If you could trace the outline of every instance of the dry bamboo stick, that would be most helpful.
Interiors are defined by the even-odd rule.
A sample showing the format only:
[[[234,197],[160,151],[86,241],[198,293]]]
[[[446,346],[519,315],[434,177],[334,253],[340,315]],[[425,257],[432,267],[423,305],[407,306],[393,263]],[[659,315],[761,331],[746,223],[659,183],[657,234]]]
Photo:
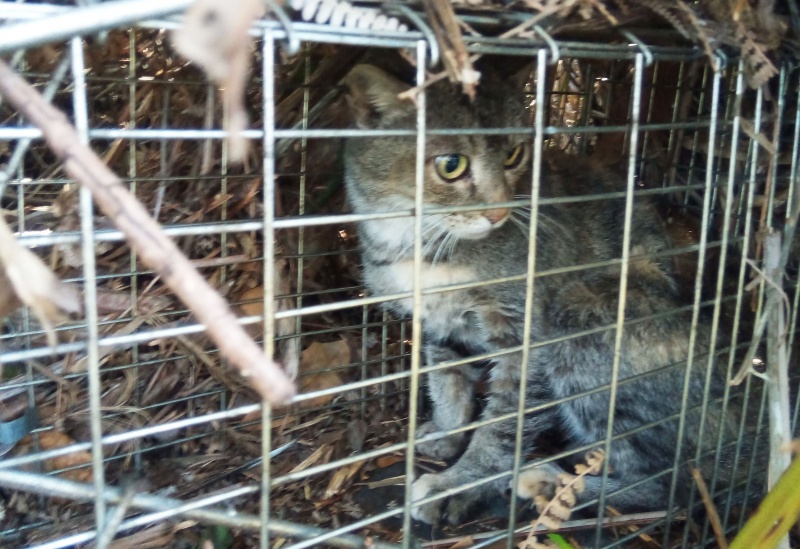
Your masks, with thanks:
[[[768,487],[771,491],[779,479],[789,467],[791,463],[791,455],[788,449],[792,438],[789,396],[788,361],[786,342],[786,320],[787,310],[780,306],[774,306],[768,315],[767,342],[766,383],[770,430],[770,446]],[[781,232],[772,232],[765,238],[764,265],[767,279],[772,281],[767,287],[767,300],[778,303],[787,297],[782,287],[783,277],[783,270],[781,266]],[[789,539],[787,535],[778,542],[777,549],[789,549]]]

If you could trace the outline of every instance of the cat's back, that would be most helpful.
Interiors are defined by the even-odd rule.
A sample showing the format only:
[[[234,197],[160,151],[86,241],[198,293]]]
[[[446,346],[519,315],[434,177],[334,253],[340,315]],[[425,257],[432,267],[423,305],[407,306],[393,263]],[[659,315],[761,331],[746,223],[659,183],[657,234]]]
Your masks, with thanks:
[[[572,246],[581,264],[622,258],[624,235],[626,231],[626,192],[627,184],[625,175],[600,165],[590,158],[571,155],[548,153],[542,176],[541,194],[544,210],[560,224],[563,233],[568,231],[570,238],[565,238]],[[656,207],[656,203],[648,196],[634,195],[629,227],[631,256],[656,255],[671,247]],[[658,267],[671,277],[672,267],[659,261]]]

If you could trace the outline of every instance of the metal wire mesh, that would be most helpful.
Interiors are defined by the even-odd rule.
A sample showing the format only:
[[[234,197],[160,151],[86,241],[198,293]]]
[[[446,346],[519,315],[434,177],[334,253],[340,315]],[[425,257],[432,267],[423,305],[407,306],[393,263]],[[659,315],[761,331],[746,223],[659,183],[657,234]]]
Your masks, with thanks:
[[[157,546],[200,545],[213,534],[207,525],[225,525],[242,546],[278,547],[415,545],[430,532],[411,522],[411,481],[431,464],[413,459],[415,444],[509,419],[517,420],[514,469],[414,503],[419,504],[501,478],[512,480],[541,462],[521,454],[522,417],[538,411],[520,402],[517,412],[417,439],[417,420],[427,411],[422,386],[429,373],[515,353],[527,354],[560,339],[531,341],[529,328],[520,346],[436,364],[423,363],[421,314],[400,320],[381,310],[380,303],[410,298],[419,312],[425,295],[526,280],[528,320],[534,279],[613,265],[621,269],[617,322],[559,338],[613,332],[617,373],[624,325],[691,311],[693,338],[703,311],[711,311],[716,334],[723,308],[735,310],[730,349],[746,350],[751,342],[737,339],[738,322],[764,306],[764,282],[748,291],[748,265],[765,227],[782,228],[796,192],[800,125],[797,72],[782,66],[774,98],[745,89],[740,68],[732,61],[717,72],[691,48],[649,47],[642,43],[602,44],[468,37],[472,53],[528,57],[536,63],[529,86],[531,127],[458,130],[426,127],[425,91],[417,97],[417,130],[347,130],[336,79],[314,80],[328,55],[340,55],[350,67],[365,47],[403,49],[416,61],[416,85],[425,84],[427,63],[438,51],[418,16],[407,31],[364,31],[301,23],[259,22],[255,69],[247,97],[255,123],[246,133],[255,150],[244,169],[229,169],[216,87],[168,53],[163,30],[176,27],[174,19],[156,20],[189,4],[141,1],[117,4],[105,21],[90,17],[108,6],[73,8],[52,4],[2,3],[0,50],[13,52],[12,64],[70,116],[81,136],[111,165],[201,270],[240,309],[242,321],[272,354],[286,340],[306,349],[341,349],[346,358],[300,368],[300,393],[289,410],[265,407],[225,370],[203,330],[126,245],[121,233],[95,214],[89,193],[66,179],[34,128],[5,104],[0,104],[0,182],[4,212],[23,242],[84,289],[85,314],[58,327],[59,345],[48,348],[42,327],[23,309],[6,318],[0,344],[4,422],[25,415],[38,418],[29,438],[4,448],[0,477],[6,517],[2,546],[64,547],[121,543]],[[532,136],[533,189],[538,189],[545,148],[573,154],[613,150],[626,178],[626,191],[565,198],[539,196],[507,205],[537,209],[552,203],[626,199],[622,258],[558,269],[536,270],[532,253],[527,274],[429,289],[422,281],[422,216],[471,209],[462,207],[428,208],[422,202],[426,139],[439,135],[487,134]],[[349,213],[344,200],[337,152],[343,138],[392,136],[415,136],[416,204],[412,212]],[[414,290],[390,295],[367,295],[361,282],[356,221],[415,218]],[[697,267],[687,275],[693,293],[685,308],[625,321],[628,268],[635,260],[693,257]],[[715,543],[707,521],[694,528],[676,502],[677,476],[687,466],[679,447],[661,476],[669,480],[670,494],[661,511],[617,519],[615,547],[660,537],[686,546]],[[659,255],[629,248],[634,197],[659,196],[669,205],[664,222],[684,229],[692,238]],[[505,506],[509,521],[488,521],[467,534],[445,531],[428,546],[445,546],[467,537],[476,548],[516,542],[527,532],[523,504],[512,497]],[[702,400],[701,414],[754,401],[761,419],[756,439],[765,431],[766,393],[760,380],[747,377],[742,395]],[[571,527],[598,534],[610,520],[601,491],[598,520],[574,520]],[[793,349],[799,289],[793,273],[784,287],[792,302],[788,348]],[[726,534],[737,532],[746,517],[734,515],[730,496],[720,512]],[[736,458],[750,478],[759,473],[754,453],[745,456],[742,424]],[[103,42],[75,37],[135,23],[144,28],[111,31]],[[712,355],[727,356],[729,376],[738,368],[737,354],[711,344]],[[631,379],[613,380],[588,392],[616,394]],[[710,360],[690,355],[686,361],[667,367],[676,376],[688,376],[686,362]],[[684,391],[682,413],[638,428],[685,420],[688,400]],[[289,319],[297,333],[276,337],[276,323]],[[282,43],[302,43],[294,56],[275,56]],[[774,133],[772,152],[758,144],[767,127]],[[549,455],[545,461],[586,452],[594,445]],[[607,451],[629,431],[596,442]],[[800,408],[793,402],[792,433],[796,433]],[[800,387],[797,367],[792,367],[791,386]],[[690,507],[702,508],[698,495],[690,494]],[[709,489],[720,491],[715,474]]]

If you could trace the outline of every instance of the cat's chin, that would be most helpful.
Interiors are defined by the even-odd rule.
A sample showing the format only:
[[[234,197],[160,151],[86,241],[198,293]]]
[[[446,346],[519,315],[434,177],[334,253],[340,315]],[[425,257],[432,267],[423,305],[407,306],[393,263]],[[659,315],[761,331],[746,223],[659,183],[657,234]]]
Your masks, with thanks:
[[[480,240],[487,237],[496,229],[503,225],[503,222],[493,225],[488,223],[475,226],[464,225],[457,227],[451,227],[450,232],[456,237],[461,240]]]
[[[467,222],[457,219],[449,219],[449,232],[458,239],[469,240],[479,240],[486,237],[496,228],[503,223],[493,225],[484,218],[471,219]]]
[[[508,210],[502,211],[498,210],[497,213],[506,213],[501,219],[491,220],[486,214],[477,216],[464,216],[456,214],[450,216],[445,219],[450,234],[461,240],[482,240],[507,223],[510,218]],[[486,212],[493,214],[496,212]]]
[[[481,240],[485,238],[491,234],[492,228],[486,229],[481,229],[450,231],[458,240],[469,240],[474,241]]]

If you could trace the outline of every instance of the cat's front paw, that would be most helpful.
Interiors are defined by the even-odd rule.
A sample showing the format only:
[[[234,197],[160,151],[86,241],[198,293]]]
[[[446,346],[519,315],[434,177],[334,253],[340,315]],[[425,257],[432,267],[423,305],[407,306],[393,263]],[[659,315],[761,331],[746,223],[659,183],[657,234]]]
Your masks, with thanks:
[[[462,450],[465,437],[465,433],[459,433],[431,441],[419,443],[415,446],[420,454],[436,459],[446,461],[451,459],[458,455]],[[417,436],[422,437],[438,431],[437,426],[432,422],[426,422],[417,429]]]
[[[423,505],[412,508],[411,514],[414,519],[430,524],[436,525],[446,521],[455,526],[461,524],[481,499],[481,491],[473,489],[444,497]],[[416,502],[424,498],[438,494],[465,484],[446,472],[438,474],[424,474],[412,484],[412,501]]]
[[[566,474],[560,467],[551,463],[547,463],[520,472],[518,477],[517,492],[518,497],[525,499],[534,499],[538,496],[543,496],[550,501],[554,495],[555,491],[559,484],[559,477]]]

